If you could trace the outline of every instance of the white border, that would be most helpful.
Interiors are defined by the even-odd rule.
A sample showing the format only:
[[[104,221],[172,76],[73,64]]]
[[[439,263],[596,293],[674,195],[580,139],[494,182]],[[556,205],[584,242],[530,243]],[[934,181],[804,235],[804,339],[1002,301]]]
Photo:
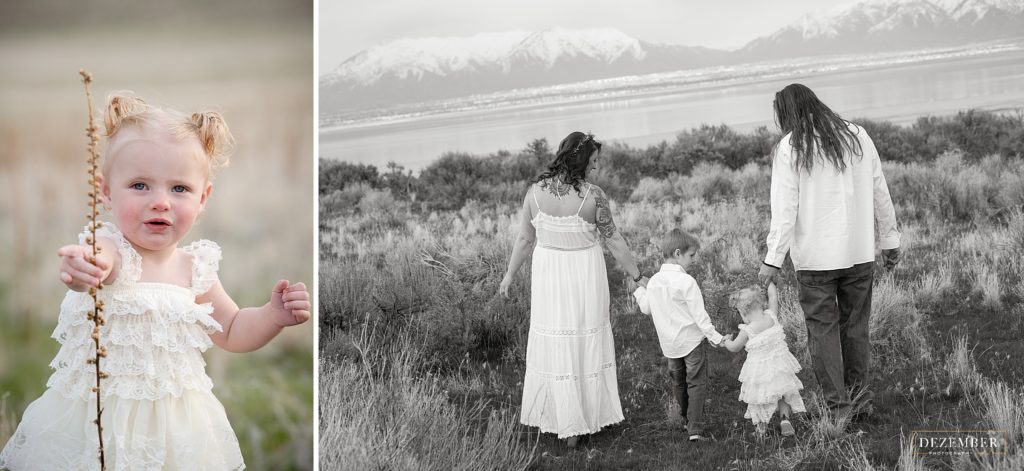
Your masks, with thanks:
[[[313,0],[313,72],[311,81],[313,89],[313,147],[313,184],[311,189],[313,196],[313,219],[314,223],[313,244],[313,274],[311,322],[313,322],[314,347],[313,356],[313,378],[314,382],[313,389],[313,470],[319,470],[319,423],[320,343],[319,320],[319,189],[319,89],[318,85],[319,71],[319,0]]]

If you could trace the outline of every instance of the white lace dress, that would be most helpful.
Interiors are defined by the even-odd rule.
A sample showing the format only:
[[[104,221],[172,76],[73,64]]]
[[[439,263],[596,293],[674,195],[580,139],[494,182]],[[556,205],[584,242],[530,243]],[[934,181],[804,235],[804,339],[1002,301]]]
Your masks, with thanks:
[[[101,345],[107,346],[108,356],[101,361],[102,369],[111,375],[101,382],[106,469],[111,470],[235,470],[245,468],[237,440],[220,402],[213,396],[202,353],[213,344],[208,334],[222,330],[212,316],[212,304],[197,304],[194,299],[215,284],[221,249],[212,241],[200,240],[182,249],[193,257],[191,288],[162,283],[138,282],[142,273],[140,256],[114,227],[106,222],[97,232],[118,242],[122,263],[116,282],[99,290],[107,322],[101,329]],[[50,365],[54,370],[43,395],[28,406],[17,429],[0,454],[0,467],[15,470],[99,470],[97,433],[95,423],[95,369],[85,361],[94,355],[95,347],[91,338],[92,324],[86,317],[94,305],[89,294],[69,291],[62,303],[58,324],[52,335],[62,346]]]
[[[614,346],[609,318],[609,288],[604,258],[596,226],[586,221],[578,215],[559,217],[540,212],[538,207],[538,212],[532,222],[536,229],[537,243],[532,257],[530,329],[528,339],[521,414],[521,423],[540,427],[541,431],[555,433],[561,438],[597,432],[603,427],[623,420],[617,386]]]
[[[752,333],[746,324],[740,324],[739,329],[745,332],[749,338],[745,346],[747,356],[739,375],[741,386],[739,399],[749,404],[743,418],[752,419],[754,424],[768,423],[775,412],[780,398],[784,398],[794,412],[805,412],[805,407],[800,394],[803,384],[795,374],[801,370],[799,362],[790,352],[786,342],[784,331],[773,310],[763,311],[774,320],[774,325],[757,334]]]

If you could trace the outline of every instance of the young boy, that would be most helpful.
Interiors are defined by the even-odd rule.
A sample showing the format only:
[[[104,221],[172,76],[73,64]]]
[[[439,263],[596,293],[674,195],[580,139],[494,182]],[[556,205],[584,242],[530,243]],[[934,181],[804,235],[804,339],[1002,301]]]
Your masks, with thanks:
[[[697,282],[685,271],[694,263],[699,244],[695,237],[678,229],[673,229],[662,242],[662,250],[665,260],[659,272],[651,277],[645,288],[641,286],[635,290],[634,295],[642,312],[652,316],[675,388],[675,393],[689,436],[689,441],[694,442],[706,439],[703,428],[703,409],[708,372],[707,367],[707,339],[717,347],[724,337],[716,331],[704,306],[703,298]]]

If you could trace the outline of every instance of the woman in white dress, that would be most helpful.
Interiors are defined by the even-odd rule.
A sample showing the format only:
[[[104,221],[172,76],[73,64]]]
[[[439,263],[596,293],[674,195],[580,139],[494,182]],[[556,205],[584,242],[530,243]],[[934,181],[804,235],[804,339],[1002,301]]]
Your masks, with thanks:
[[[532,252],[530,327],[522,401],[521,422],[558,435],[573,449],[579,436],[594,433],[623,419],[617,386],[614,346],[609,318],[609,288],[601,240],[633,282],[642,282],[643,278],[626,243],[613,222],[607,197],[599,187],[588,182],[586,176],[597,167],[601,145],[591,134],[572,132],[560,144],[555,159],[528,190],[523,202],[519,235],[514,245],[507,271],[498,291],[506,297],[513,277]]]

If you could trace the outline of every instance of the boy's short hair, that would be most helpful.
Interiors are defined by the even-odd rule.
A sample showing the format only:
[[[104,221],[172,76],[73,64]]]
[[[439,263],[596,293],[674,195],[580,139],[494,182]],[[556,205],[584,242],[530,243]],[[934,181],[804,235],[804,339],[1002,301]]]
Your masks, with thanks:
[[[672,257],[677,248],[684,254],[688,252],[692,248],[701,246],[698,239],[688,233],[677,228],[668,233],[662,241],[662,252],[665,257]]]

